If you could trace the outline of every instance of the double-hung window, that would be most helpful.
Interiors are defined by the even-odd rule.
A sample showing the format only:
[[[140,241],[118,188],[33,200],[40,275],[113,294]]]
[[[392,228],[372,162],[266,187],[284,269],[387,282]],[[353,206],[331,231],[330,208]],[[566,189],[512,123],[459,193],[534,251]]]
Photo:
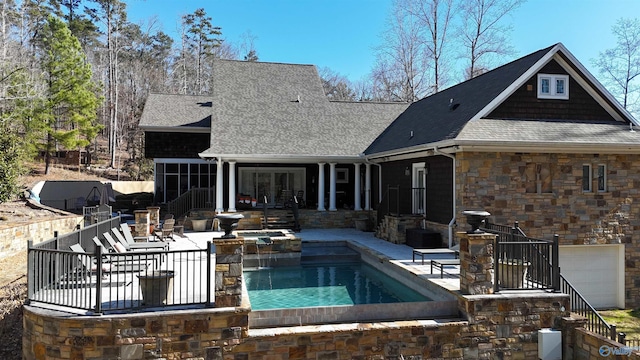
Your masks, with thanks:
[[[567,100],[569,97],[569,76],[560,74],[538,74],[538,98],[543,99],[560,99]]]

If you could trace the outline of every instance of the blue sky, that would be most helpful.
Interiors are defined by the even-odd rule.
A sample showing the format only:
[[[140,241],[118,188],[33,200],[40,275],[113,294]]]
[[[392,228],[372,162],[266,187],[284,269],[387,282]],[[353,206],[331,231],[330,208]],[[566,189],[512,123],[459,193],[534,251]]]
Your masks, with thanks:
[[[375,62],[375,48],[381,44],[381,38],[391,6],[391,0],[124,0],[127,4],[130,21],[137,22],[157,16],[165,32],[175,36],[181,16],[203,7],[216,25],[222,28],[223,38],[239,46],[244,36],[249,33],[255,38],[254,43],[260,61],[313,64],[321,68],[328,67],[353,81],[359,80],[369,73]],[[514,27],[510,37],[518,55],[504,60],[506,62],[561,41],[597,78],[597,72],[590,63],[602,51],[615,46],[615,39],[611,34],[611,27],[620,17],[636,17],[640,15],[640,0],[529,0],[508,19]]]

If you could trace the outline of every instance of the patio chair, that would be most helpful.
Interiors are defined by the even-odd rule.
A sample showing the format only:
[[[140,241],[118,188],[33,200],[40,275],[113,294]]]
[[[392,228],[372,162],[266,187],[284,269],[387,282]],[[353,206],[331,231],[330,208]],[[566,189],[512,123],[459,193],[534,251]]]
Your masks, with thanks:
[[[135,242],[134,238],[127,224],[120,224],[120,232],[115,228],[111,230],[121,244],[127,249],[163,249],[168,250],[169,246],[163,242]]]
[[[169,238],[174,241],[176,240],[173,237],[174,233],[175,219],[171,218],[172,219],[165,219],[162,225],[155,229],[153,234],[156,237],[161,241],[165,241],[163,240]]]

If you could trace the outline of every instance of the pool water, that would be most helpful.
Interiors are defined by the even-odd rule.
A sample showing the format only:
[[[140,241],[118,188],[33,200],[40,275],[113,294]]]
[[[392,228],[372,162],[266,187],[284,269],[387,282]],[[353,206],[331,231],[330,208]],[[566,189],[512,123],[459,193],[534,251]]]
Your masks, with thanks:
[[[399,283],[371,266],[364,263],[351,263],[347,264],[303,266],[291,267],[279,267],[264,269],[245,269],[244,275],[251,304],[253,310],[335,306],[407,302],[429,301],[432,300]]]

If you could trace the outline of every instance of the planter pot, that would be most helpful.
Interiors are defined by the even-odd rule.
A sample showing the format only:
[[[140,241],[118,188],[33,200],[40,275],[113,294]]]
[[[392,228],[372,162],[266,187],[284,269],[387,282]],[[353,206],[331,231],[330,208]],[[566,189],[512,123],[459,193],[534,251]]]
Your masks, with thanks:
[[[206,229],[207,219],[191,219],[192,227],[193,231],[199,231],[199,232],[207,230]]]
[[[172,302],[173,282],[174,272],[165,270],[157,270],[138,275],[142,296],[142,304],[148,306],[160,306],[168,304]]]
[[[500,286],[506,288],[522,288],[525,280],[530,263],[526,262],[518,261],[511,261],[507,260],[505,261],[500,261],[498,264]]]

